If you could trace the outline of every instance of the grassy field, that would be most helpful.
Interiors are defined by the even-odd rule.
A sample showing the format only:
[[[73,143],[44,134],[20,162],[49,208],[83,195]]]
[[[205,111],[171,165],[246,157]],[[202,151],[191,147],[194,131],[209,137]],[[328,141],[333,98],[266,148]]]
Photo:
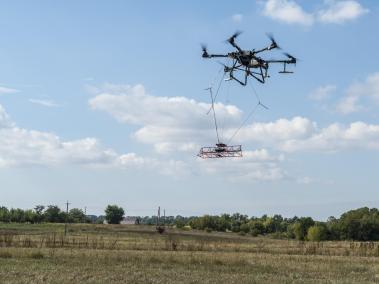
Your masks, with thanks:
[[[70,225],[68,237],[63,235],[64,225],[58,224],[25,225],[20,224],[0,224],[0,283],[159,283],[375,283],[379,283],[379,243],[339,242],[324,242],[318,243],[281,240],[259,237],[243,236],[232,233],[185,231],[170,229],[163,235],[156,234],[154,227],[126,225]]]

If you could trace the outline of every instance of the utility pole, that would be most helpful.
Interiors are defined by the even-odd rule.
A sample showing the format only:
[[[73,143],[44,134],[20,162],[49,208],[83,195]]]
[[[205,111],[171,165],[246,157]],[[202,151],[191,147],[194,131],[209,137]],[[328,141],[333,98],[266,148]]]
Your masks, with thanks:
[[[66,206],[66,211],[65,226],[65,232],[64,230],[65,237],[67,234],[67,229],[68,215],[68,208],[70,204],[67,199]]]
[[[164,214],[163,225],[165,225],[166,217],[165,212],[165,208],[164,210]]]
[[[158,227],[160,224],[160,205],[158,208],[157,224]]]
[[[87,208],[85,205],[84,210],[84,218],[83,223],[86,223],[87,216],[86,212]]]

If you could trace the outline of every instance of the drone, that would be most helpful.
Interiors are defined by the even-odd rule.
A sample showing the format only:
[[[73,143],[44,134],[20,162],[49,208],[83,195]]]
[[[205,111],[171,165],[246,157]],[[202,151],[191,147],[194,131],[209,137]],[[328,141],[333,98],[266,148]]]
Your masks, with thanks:
[[[287,53],[283,53],[287,57],[286,59],[272,60],[266,60],[257,55],[266,51],[270,51],[274,49],[281,49],[271,34],[267,34],[271,42],[271,44],[266,47],[256,50],[243,50],[236,44],[235,39],[242,33],[238,31],[231,36],[227,41],[230,44],[238,51],[226,53],[228,54],[209,54],[206,46],[202,44],[202,57],[207,59],[212,58],[232,58],[232,66],[227,66],[221,63],[224,67],[224,72],[229,74],[229,78],[225,80],[234,80],[246,87],[249,75],[261,83],[265,83],[265,79],[269,77],[268,71],[270,64],[277,64],[275,63],[283,64],[283,70],[278,73],[287,74],[293,73],[293,71],[287,71],[287,65],[294,64],[296,66],[297,58]],[[240,71],[244,72],[244,78],[241,79],[234,76],[234,71]]]
[[[211,109],[207,112],[213,111],[213,116],[217,138],[216,146],[206,147],[202,147],[197,156],[204,159],[215,158],[227,158],[242,157],[242,145],[229,145],[221,142],[220,140],[214,104],[222,82],[226,73],[230,74],[228,78],[224,80],[226,81],[234,80],[243,86],[247,85],[248,78],[251,77],[263,84],[266,82],[266,78],[269,78],[268,70],[271,64],[283,64],[283,69],[278,73],[289,74],[294,72],[287,70],[287,65],[293,64],[296,65],[298,59],[287,53],[283,54],[287,57],[284,59],[274,59],[266,60],[259,56],[261,53],[273,50],[274,49],[281,49],[271,34],[267,34],[271,42],[268,46],[257,50],[243,50],[236,44],[235,40],[242,32],[236,32],[226,41],[230,44],[237,50],[226,54],[209,54],[206,46],[202,44],[202,57],[207,59],[212,58],[228,58],[232,59],[232,65],[228,66],[220,62],[224,67],[224,75],[221,79],[215,95],[212,93],[212,86],[205,90],[209,90],[212,102]],[[261,106],[267,109],[269,109],[262,104],[257,94],[256,95],[259,102],[254,107],[247,118],[231,137],[228,142],[230,142],[246,122],[249,117],[253,114],[258,106]],[[234,74],[237,71],[244,74],[244,77],[235,77]]]

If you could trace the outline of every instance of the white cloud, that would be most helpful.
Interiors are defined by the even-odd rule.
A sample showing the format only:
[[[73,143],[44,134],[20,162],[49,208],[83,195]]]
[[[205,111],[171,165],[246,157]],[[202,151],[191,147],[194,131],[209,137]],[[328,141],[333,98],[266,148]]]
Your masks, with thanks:
[[[348,114],[360,111],[364,109],[364,107],[363,106],[359,104],[360,100],[361,99],[357,96],[353,95],[348,95],[340,100],[336,106],[336,111],[343,114]]]
[[[368,9],[362,7],[358,1],[352,0],[345,0],[341,1],[333,0],[325,0],[323,8],[309,12],[305,11],[295,0],[266,0],[263,10],[263,14],[271,19],[288,24],[297,24],[309,27],[316,22],[339,24],[356,19],[368,12]]]
[[[236,182],[271,181],[287,178],[286,172],[281,169],[279,164],[284,159],[283,155],[275,156],[271,155],[265,148],[253,151],[243,151],[243,158],[234,158],[228,159],[228,163],[223,159],[204,160],[199,157],[197,165],[200,169],[200,173],[203,173],[211,175],[220,175],[229,181]]]
[[[28,100],[30,101],[28,102],[35,104],[47,107],[59,107],[60,105],[50,100],[33,99],[32,98]]]
[[[11,94],[18,93],[19,91],[19,90],[11,88],[4,87],[0,86],[0,95],[3,94]]]
[[[232,16],[232,20],[236,23],[241,23],[243,19],[243,15],[241,14],[235,14]]]
[[[363,105],[363,100],[368,100],[375,103],[379,105],[379,73],[375,73],[370,75],[366,78],[364,82],[359,82],[355,83],[348,87],[344,98],[341,99],[337,105],[336,110],[341,113],[346,114],[368,109],[368,108]]]
[[[247,144],[252,143],[260,143],[266,147],[271,147],[280,151],[289,152],[334,152],[352,149],[379,150],[379,125],[367,124],[363,122],[354,122],[348,125],[333,123],[323,128],[319,128],[316,123],[306,118],[300,117],[296,117],[290,120],[286,119],[279,119],[273,122],[261,123],[255,122],[242,128],[236,140]]]
[[[0,129],[3,128],[5,128],[13,126],[13,123],[11,121],[9,116],[1,104],[0,106]]]
[[[289,152],[308,151],[313,151],[334,152],[349,149],[368,149],[379,150],[379,125],[367,124],[363,122],[354,122],[347,126],[336,123],[315,131],[312,135],[305,139],[294,139],[285,141],[279,145],[280,149]]]
[[[317,16],[319,21],[325,23],[334,23],[339,24],[356,19],[357,18],[368,12],[368,9],[363,8],[357,1],[350,0],[344,1],[327,1],[328,5],[329,4],[327,8],[322,10],[318,12]]]
[[[107,112],[121,122],[141,126],[132,134],[138,141],[152,145],[157,153],[166,153],[186,151],[194,155],[201,146],[207,146],[210,141],[215,141],[215,136],[212,118],[204,115],[211,105],[180,97],[155,97],[147,94],[142,85],[132,86],[114,86],[100,93],[89,101],[91,108]],[[377,149],[379,144],[379,126],[356,122],[346,125],[334,123],[321,128],[313,121],[304,117],[295,117],[291,119],[282,118],[271,122],[254,122],[241,128],[235,137],[233,143],[241,143],[255,147],[260,146],[286,152],[311,151],[332,152],[354,148],[371,149]],[[225,120],[226,124],[223,128],[224,137],[230,138],[236,131],[240,125],[243,117],[242,111],[234,106],[218,104],[216,110],[221,120]],[[368,78],[364,84],[365,88],[373,97],[376,92],[376,85],[377,75]],[[330,85],[320,90],[327,93],[335,88]],[[357,87],[350,88],[350,92],[357,93]],[[228,143],[227,138],[224,142]]]
[[[104,148],[96,138],[86,138],[68,141],[64,141],[59,137],[52,133],[25,129],[17,127],[10,119],[4,108],[0,104],[0,167],[14,167],[45,166],[47,167],[65,165],[78,165],[94,167],[112,167],[124,169],[141,169],[168,175],[180,175],[187,172],[185,162],[172,160],[164,161],[152,158],[147,158],[139,156],[134,153],[120,154],[111,149]]]
[[[327,85],[321,86],[314,90],[314,92],[313,90],[309,96],[310,99],[317,101],[323,101],[329,99],[331,96],[336,90],[336,86],[334,85],[329,84]]]
[[[295,1],[289,0],[267,0],[263,10],[263,14],[275,20],[289,24],[300,24],[305,26],[309,26],[313,24],[314,20],[314,16],[310,13],[305,12],[300,5],[298,5]]]
[[[211,105],[183,97],[160,97],[147,94],[142,85],[130,86],[120,85],[111,85],[109,84],[102,88],[96,96],[88,101],[92,109],[104,111],[111,115],[120,122],[135,125],[142,126],[132,135],[139,141],[148,144],[153,144],[156,150],[161,153],[165,153],[169,152],[173,149],[184,151],[191,151],[195,148],[199,148],[201,144],[211,140],[215,138],[214,128],[211,115],[206,115]],[[219,119],[226,122],[225,126],[226,128],[239,125],[242,115],[242,111],[235,106],[218,103],[214,106]]]
[[[295,139],[300,140],[305,139],[309,137],[316,131],[317,127],[316,123],[309,120],[309,119],[301,117],[295,117],[291,120],[285,119],[279,119],[273,122],[261,123],[263,122],[255,122],[242,128],[239,133],[236,139],[239,141],[258,141],[266,143],[275,144],[279,142]],[[230,130],[231,134],[234,130]]]

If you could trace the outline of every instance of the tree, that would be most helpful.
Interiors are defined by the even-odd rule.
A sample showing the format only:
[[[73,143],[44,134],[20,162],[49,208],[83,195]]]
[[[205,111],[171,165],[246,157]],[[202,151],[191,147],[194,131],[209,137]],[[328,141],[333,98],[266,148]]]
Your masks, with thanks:
[[[327,239],[327,230],[325,226],[321,225],[316,225],[309,227],[307,234],[307,239],[310,241],[318,241],[316,242],[322,241]]]
[[[122,219],[123,219],[124,213],[125,213],[123,208],[116,205],[108,205],[105,210],[105,217],[106,221],[110,224],[119,224]]]
[[[10,215],[9,210],[5,207],[1,206],[3,207],[0,207],[0,222],[6,222],[6,223],[10,222]]]
[[[86,221],[86,217],[82,209],[74,208],[73,208],[69,211],[68,218],[69,216],[69,221],[73,223],[82,223]]]
[[[31,209],[29,209],[24,211],[25,222],[34,224],[35,223],[36,223],[38,219],[37,217],[37,213]]]
[[[43,212],[45,208],[45,206],[41,205],[36,205],[34,209],[35,213],[36,213],[36,217],[34,218],[36,218],[35,222],[38,223],[42,222],[43,220]]]
[[[259,235],[263,235],[265,232],[265,227],[262,222],[263,221],[257,220],[253,220],[248,223],[250,228],[250,231],[251,235],[255,236]]]
[[[294,238],[296,238],[298,240],[305,240],[309,227],[313,226],[314,224],[314,222],[312,218],[308,217],[303,217],[301,218],[300,218],[294,223],[289,226],[288,227],[287,232],[289,237]]]
[[[372,208],[363,207],[358,209],[349,211],[343,214],[338,221],[338,226],[336,226],[339,231],[340,235],[340,239],[345,239],[365,241],[372,240],[379,240],[379,213],[378,209]]]
[[[45,221],[55,223],[61,223],[65,221],[65,216],[67,215],[63,212],[61,210],[58,206],[54,205],[49,205],[45,211],[44,214]]]

